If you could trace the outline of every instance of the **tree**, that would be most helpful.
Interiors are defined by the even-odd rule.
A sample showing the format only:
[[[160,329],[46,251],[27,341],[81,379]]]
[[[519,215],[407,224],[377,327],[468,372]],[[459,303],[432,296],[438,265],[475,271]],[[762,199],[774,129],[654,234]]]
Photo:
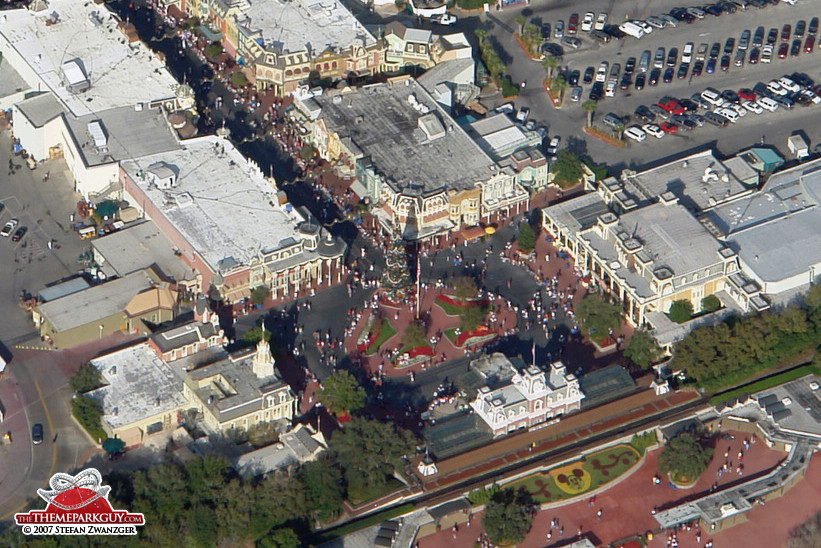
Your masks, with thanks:
[[[678,323],[683,323],[690,320],[693,314],[693,305],[688,299],[684,299],[682,300],[677,300],[673,302],[667,314],[671,321]]]
[[[659,471],[665,474],[669,473],[675,481],[683,483],[694,483],[708,466],[714,450],[708,447],[704,447],[694,435],[688,432],[684,432],[667,441],[659,457]]]
[[[559,64],[558,58],[552,55],[548,55],[542,62],[543,67],[547,70],[547,74],[548,78],[552,80],[554,72],[558,68]]]
[[[624,355],[634,364],[642,369],[646,369],[661,358],[662,354],[662,350],[659,346],[655,338],[645,329],[639,329],[634,332],[629,341],[624,351]]]
[[[335,433],[330,442],[330,448],[337,461],[343,468],[349,494],[352,489],[361,489],[369,484],[384,487],[395,469],[402,466],[402,458],[414,449],[415,439],[411,433],[392,424],[358,417],[353,417],[342,430]]]
[[[588,100],[583,102],[581,106],[583,110],[587,113],[587,125],[588,127],[592,126],[593,117],[597,109],[598,102],[593,100]]]
[[[478,288],[475,279],[469,276],[460,276],[454,280],[453,285],[454,294],[459,300],[466,301],[472,300],[476,298],[478,294]]]
[[[231,76],[231,81],[233,85],[239,88],[243,87],[249,83],[246,76],[242,71],[235,71]]]
[[[468,306],[463,309],[460,322],[460,328],[462,332],[469,332],[483,324],[486,314],[484,307],[478,306]]]
[[[621,310],[618,306],[607,301],[602,297],[596,294],[589,294],[579,301],[576,307],[576,316],[581,327],[587,335],[597,340],[602,340],[608,336],[610,330],[615,330],[619,328],[621,319]]]
[[[257,306],[264,304],[265,301],[270,293],[270,289],[266,286],[258,286],[252,290],[250,298],[253,304]]]
[[[298,535],[290,528],[279,528],[273,530],[270,534],[263,538],[259,543],[260,548],[299,548],[301,545]]]
[[[85,395],[78,395],[71,400],[72,414],[93,439],[102,440],[106,439],[107,435],[103,429],[101,421],[103,413],[101,404],[97,400]]]
[[[315,152],[313,146],[307,143],[302,146],[299,152],[300,158],[305,162],[309,162],[313,157]]]
[[[407,347],[414,348],[419,346],[423,346],[427,344],[426,334],[424,326],[416,322],[411,322],[405,329],[402,337],[402,341]]]
[[[550,168],[551,172],[555,175],[555,182],[565,188],[576,185],[581,179],[584,174],[581,161],[577,155],[568,149],[565,148],[558,152]]]
[[[791,531],[787,542],[784,548],[816,548],[821,546],[821,512],[818,512],[812,516]]]
[[[488,36],[488,32],[486,30],[482,29],[475,29],[474,32],[475,35],[479,41],[480,45],[482,43],[486,40]]]
[[[568,85],[567,81],[564,76],[559,75],[554,78],[551,88],[557,92],[560,103],[563,99],[564,93]]]
[[[264,338],[265,342],[270,342],[271,338],[271,331],[267,330],[263,331],[262,326],[255,326],[255,327],[245,332],[242,336],[242,340],[246,343],[251,344],[255,344]]]
[[[221,42],[215,41],[208,45],[205,50],[206,55],[211,61],[215,60],[223,52],[223,48]]]
[[[352,374],[344,370],[340,370],[326,378],[322,383],[322,388],[318,395],[319,400],[333,413],[342,413],[343,411],[356,412],[364,407],[366,399],[366,393],[357,380]]]
[[[701,301],[701,308],[703,312],[708,313],[713,312],[721,308],[721,301],[714,295],[706,295]]]
[[[617,123],[613,128],[617,135],[620,140],[623,138],[623,134],[625,130],[626,127],[624,123]]]
[[[105,383],[98,369],[89,363],[80,367],[75,375],[71,377],[69,384],[74,391],[79,394],[83,394],[105,385]]]
[[[335,518],[340,511],[344,495],[344,489],[342,475],[340,471],[328,457],[323,457],[302,466],[299,476],[304,486],[304,492],[307,509],[310,515],[321,522],[326,522]]]
[[[510,488],[496,492],[491,498],[491,501],[486,505],[485,512],[482,518],[482,525],[490,540],[495,545],[518,544],[524,540],[532,524],[533,515],[528,508],[532,501],[529,493],[523,489],[517,492]]]
[[[536,242],[536,234],[529,223],[523,221],[520,225],[517,237],[517,243],[518,247],[523,253],[528,254],[535,248]]]
[[[524,27],[527,22],[527,17],[521,14],[519,14],[515,17],[515,21],[519,28],[519,33],[521,36],[524,32]]]
[[[394,238],[385,255],[386,266],[382,278],[382,291],[387,298],[394,302],[403,302],[407,296],[407,292],[411,285],[411,277],[407,259],[407,254],[404,243],[401,237],[397,234]]]

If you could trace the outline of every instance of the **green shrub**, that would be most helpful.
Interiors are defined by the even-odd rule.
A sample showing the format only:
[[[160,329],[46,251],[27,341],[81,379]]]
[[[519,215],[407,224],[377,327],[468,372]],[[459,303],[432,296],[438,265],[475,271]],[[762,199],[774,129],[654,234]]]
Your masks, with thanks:
[[[714,295],[708,295],[701,300],[701,304],[702,312],[708,313],[713,312],[721,308],[721,301]]]
[[[486,505],[490,501],[494,494],[501,490],[497,484],[492,484],[492,485],[472,491],[467,496],[469,502],[474,506]]]
[[[108,437],[101,425],[101,419],[103,414],[101,404],[93,398],[83,395],[79,395],[71,402],[72,413],[75,418],[94,440],[104,440]]]
[[[472,9],[479,9],[484,6],[485,0],[457,0],[456,3],[461,9],[469,10]]]
[[[516,97],[519,92],[519,87],[513,84],[512,79],[508,76],[506,76],[501,80],[502,94],[504,98]]]
[[[667,314],[670,320],[677,323],[683,323],[688,321],[692,318],[693,312],[693,308],[692,303],[688,300],[677,300],[672,303],[670,310]]]
[[[640,454],[644,454],[649,446],[651,447],[658,443],[656,431],[652,430],[643,433],[634,435],[629,444],[634,447]]]

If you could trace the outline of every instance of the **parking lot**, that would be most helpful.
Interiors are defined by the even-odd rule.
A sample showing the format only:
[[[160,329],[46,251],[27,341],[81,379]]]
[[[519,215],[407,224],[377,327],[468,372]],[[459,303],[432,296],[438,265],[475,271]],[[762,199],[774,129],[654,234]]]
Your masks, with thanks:
[[[575,146],[591,154],[594,159],[618,166],[638,165],[710,142],[716,142],[722,152],[729,153],[763,140],[786,151],[785,140],[794,130],[803,129],[814,144],[821,139],[821,131],[807,121],[807,117],[821,114],[821,106],[796,106],[791,110],[780,109],[774,113],[750,114],[724,129],[708,125],[660,139],[651,138],[641,143],[631,143],[628,149],[618,149],[580,133],[587,116],[581,105],[588,96],[590,85],[585,85],[581,101],[574,103],[566,99],[561,108],[555,109],[550,105],[546,95],[534,82],[545,71],[533,70],[538,64],[525,56],[512,37],[516,15],[522,13],[535,23],[549,22],[553,27],[560,18],[566,23],[572,11],[583,15],[585,11],[609,12],[609,22],[618,23],[628,18],[643,18],[668,12],[675,4],[668,1],[649,1],[628,12],[611,2],[581,2],[544,5],[540,3],[523,8],[491,13],[486,16],[492,23],[491,32],[509,58],[508,71],[516,82],[528,81],[528,85],[515,103],[517,107],[526,106],[531,109],[531,119],[547,122],[551,134],[575,137]],[[566,47],[561,68],[583,72],[590,66],[597,68],[602,61],[621,64],[622,70],[629,56],[639,58],[646,49],[654,55],[658,47],[677,47],[680,55],[687,41],[695,44],[720,42],[722,50],[728,37],[734,37],[737,45],[743,29],[754,32],[757,27],[777,28],[779,33],[776,50],[781,43],[780,34],[783,25],[789,23],[794,29],[798,21],[821,15],[821,6],[813,2],[800,2],[794,6],[782,3],[762,9],[752,8],[718,17],[709,15],[690,24],[679,22],[675,28],[656,29],[641,39],[629,37],[598,45],[584,32],[577,33],[583,44],[577,51]],[[616,95],[599,100],[596,121],[609,111],[619,115],[632,114],[637,106],[655,104],[662,96],[687,97],[708,87],[737,90],[794,72],[803,72],[816,80],[819,75],[818,68],[821,63],[821,52],[816,44],[814,51],[780,59],[775,54],[771,63],[746,64],[742,67],[731,66],[726,72],[717,67],[715,73],[681,79],[674,77],[670,83],[661,82],[638,91],[632,86],[628,91],[616,90]]]
[[[27,227],[27,231],[19,242],[13,242],[11,237],[0,238],[0,264],[6,265],[0,278],[0,305],[6,312],[0,318],[0,341],[13,351],[15,345],[37,341],[30,315],[18,306],[21,291],[26,290],[35,293],[47,284],[75,273],[77,269],[76,259],[87,246],[71,229],[69,216],[76,206],[78,196],[73,190],[73,182],[69,179],[64,160],[53,160],[40,165],[34,170],[30,170],[21,157],[12,155],[10,136],[5,132],[0,135],[0,165],[4,171],[0,175],[0,201],[4,206],[0,214],[0,227],[13,219],[18,219],[18,227]],[[11,175],[8,169],[10,158],[14,166]],[[43,182],[43,175],[49,172],[48,182]],[[53,246],[49,250],[49,240]]]

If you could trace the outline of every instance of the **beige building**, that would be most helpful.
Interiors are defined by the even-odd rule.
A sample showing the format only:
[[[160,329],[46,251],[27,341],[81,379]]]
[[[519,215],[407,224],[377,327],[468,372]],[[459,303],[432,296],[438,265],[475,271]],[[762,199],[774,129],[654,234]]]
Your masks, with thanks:
[[[286,426],[296,414],[298,401],[288,384],[283,382],[276,371],[268,343],[261,340],[255,350],[230,355],[226,358],[188,371],[185,380],[185,394],[202,416],[202,423],[210,432],[226,434],[237,431],[245,431],[261,423],[273,422]]]
[[[147,343],[141,343],[94,359],[89,363],[99,370],[105,383],[104,387],[92,391],[86,394],[100,403],[103,411],[102,426],[109,437],[122,439],[129,446],[139,445],[149,440],[152,436],[159,437],[170,434],[183,420],[182,412],[190,406],[181,382],[171,369],[154,351]]]

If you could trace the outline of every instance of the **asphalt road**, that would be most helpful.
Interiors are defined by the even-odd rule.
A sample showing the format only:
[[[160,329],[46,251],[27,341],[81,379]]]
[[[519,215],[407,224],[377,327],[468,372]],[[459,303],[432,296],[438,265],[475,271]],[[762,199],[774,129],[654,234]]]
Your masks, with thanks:
[[[571,12],[606,11],[610,14],[609,22],[618,23],[628,17],[643,17],[664,13],[679,2],[660,0],[618,4],[612,1],[570,2],[545,2],[540,0],[522,8],[511,8],[467,18],[459,23],[484,25],[497,42],[508,63],[508,71],[515,83],[526,81],[527,85],[514,105],[531,107],[530,119],[547,123],[551,135],[559,135],[580,152],[590,154],[595,160],[616,167],[635,167],[714,141],[722,153],[729,154],[759,142],[764,135],[767,142],[786,152],[786,137],[801,128],[813,142],[821,140],[821,131],[809,120],[821,115],[821,105],[759,115],[751,114],[731,126],[722,129],[707,125],[689,132],[659,139],[650,137],[643,143],[632,143],[625,149],[615,148],[580,132],[587,116],[580,106],[567,100],[561,108],[554,109],[538,83],[546,74],[539,64],[527,58],[512,36],[516,15],[525,14],[532,21],[553,23],[560,19],[566,22]],[[730,35],[737,39],[744,29],[754,30],[759,24],[767,29],[789,23],[793,25],[800,19],[808,20],[821,13],[816,2],[800,2],[795,6],[781,4],[761,10],[754,8],[718,17],[708,16],[689,25],[681,23],[675,28],[657,29],[640,40],[629,37],[606,45],[596,45],[583,33],[578,34],[584,45],[574,52],[565,46],[564,66],[584,72],[587,66],[597,67],[601,61],[624,64],[629,56],[639,57],[645,49],[654,53],[657,47],[678,47],[680,52],[686,42],[691,41],[697,46],[702,42],[724,42]],[[814,78],[818,78],[821,53],[816,44],[815,52],[781,60],[776,57],[771,64],[746,65],[742,68],[732,67],[728,72],[678,80],[641,90],[617,91],[616,97],[601,100],[596,117],[612,111],[617,114],[632,114],[637,105],[654,103],[663,95],[686,97],[709,86],[722,90],[746,87],[795,71],[804,72]],[[583,100],[587,98],[590,85],[585,85]]]
[[[5,132],[0,135],[0,164],[3,170],[0,174],[0,202],[5,206],[0,214],[0,224],[4,224],[12,218],[17,218],[21,226],[26,226],[28,231],[21,241],[16,243],[9,238],[0,238],[0,264],[5,265],[0,281],[0,307],[7,312],[0,316],[0,340],[13,353],[15,344],[40,342],[29,315],[18,307],[21,289],[36,293],[47,284],[74,274],[79,269],[75,259],[89,246],[71,230],[70,215],[76,206],[78,196],[73,189],[73,181],[66,176],[67,169],[64,160],[52,160],[40,165],[32,172],[21,157],[12,155],[9,135]],[[12,173],[7,172],[10,158],[16,167]],[[50,179],[45,183],[42,178],[48,171]],[[54,241],[52,249],[47,248],[49,239]]]

